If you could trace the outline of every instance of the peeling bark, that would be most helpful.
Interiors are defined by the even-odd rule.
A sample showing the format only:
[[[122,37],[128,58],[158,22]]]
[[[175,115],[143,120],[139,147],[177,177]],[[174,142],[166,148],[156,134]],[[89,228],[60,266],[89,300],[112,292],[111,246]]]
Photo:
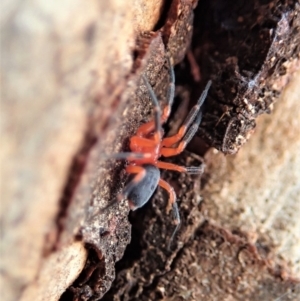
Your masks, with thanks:
[[[258,115],[270,111],[280,92],[299,67],[299,4],[295,1],[249,1],[243,8],[230,1],[201,1],[196,10],[197,1],[93,1],[88,4],[80,0],[50,4],[46,1],[19,4],[16,0],[4,2],[5,12],[1,12],[1,78],[3,85],[1,101],[2,146],[0,151],[2,184],[1,191],[1,288],[5,300],[105,300],[218,300],[223,299],[242,300],[296,300],[299,294],[299,194],[299,111],[298,106],[300,73],[296,74],[271,115],[258,121],[257,130],[248,144],[235,157],[226,157],[207,146],[200,138],[225,153],[235,153],[250,137]],[[104,155],[126,150],[129,138],[144,120],[151,117],[152,109],[147,90],[141,80],[141,75],[146,74],[163,107],[169,82],[166,55],[168,51],[174,65],[182,62],[176,69],[177,98],[168,128],[169,134],[176,131],[191,105],[199,96],[208,78],[213,78],[213,86],[205,103],[204,120],[195,139],[185,153],[170,161],[183,165],[200,165],[203,153],[207,168],[203,177],[163,173],[163,177],[175,188],[179,201],[182,226],[170,252],[167,247],[173,228],[172,219],[164,213],[166,196],[159,191],[145,207],[131,214],[128,222],[128,207],[125,201],[100,214],[99,210],[114,200],[126,181],[125,162],[106,159]],[[243,40],[244,32],[249,32],[249,41]],[[104,296],[115,280],[112,289]]]

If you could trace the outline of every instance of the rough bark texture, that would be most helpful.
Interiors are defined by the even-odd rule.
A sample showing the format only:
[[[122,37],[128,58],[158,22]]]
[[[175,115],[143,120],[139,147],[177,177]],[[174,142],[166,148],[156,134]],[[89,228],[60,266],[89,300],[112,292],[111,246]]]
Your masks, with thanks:
[[[116,281],[104,300],[225,300],[297,300],[299,293],[300,224],[300,194],[299,75],[294,72],[299,66],[299,4],[295,1],[247,1],[247,5],[236,6],[230,1],[201,1],[195,12],[193,43],[189,49],[193,31],[193,18],[196,1],[91,1],[88,6],[85,1],[62,1],[57,4],[45,0],[24,2],[5,0],[1,14],[1,120],[2,140],[0,152],[1,160],[1,290],[4,300],[95,300],[101,298],[109,289],[116,276]],[[163,105],[169,81],[165,54],[169,52],[174,65],[182,61],[188,50],[188,57],[177,70],[177,101],[167,129],[174,132],[186,114],[189,106],[199,95],[208,78],[213,78],[213,85],[204,109],[204,120],[197,134],[224,153],[235,153],[249,138],[258,115],[269,111],[278,94],[295,73],[294,77],[271,116],[260,118],[254,138],[233,158],[211,149],[205,154],[206,172],[203,177],[163,173],[163,177],[173,185],[178,195],[182,225],[170,251],[166,249],[173,229],[172,218],[165,215],[165,195],[159,191],[148,205],[131,215],[132,229],[128,220],[128,207],[125,201],[99,215],[99,210],[113,200],[125,184],[124,162],[107,160],[104,155],[127,149],[128,138],[145,119],[151,117],[151,104],[146,88],[140,79],[142,74],[146,75]],[[200,165],[203,160],[199,157],[207,148],[202,141],[196,139],[189,148],[198,156],[187,152],[171,161],[183,165]],[[115,277],[115,266],[131,240],[124,257],[118,264]]]
[[[209,144],[227,154],[235,154],[249,138],[256,124],[255,120],[259,115],[271,112],[275,101],[282,89],[279,78],[286,73],[292,57],[298,59],[300,50],[299,31],[300,23],[299,12],[300,8],[296,1],[258,1],[254,0],[237,2],[232,0],[224,1],[217,0],[215,1],[201,1],[197,10],[203,12],[203,18],[196,19],[194,36],[192,46],[193,51],[196,61],[200,63],[201,68],[199,72],[198,79],[206,80],[207,76],[213,80],[214,84],[211,93],[212,100],[207,102],[206,113],[199,132],[200,136],[205,138]]]
[[[112,289],[102,300],[278,300],[299,300],[300,289],[299,278],[299,258],[300,254],[299,237],[300,190],[299,153],[300,136],[298,131],[300,111],[298,106],[300,73],[298,73],[278,102],[272,115],[262,117],[258,120],[257,129],[250,140],[237,155],[228,157],[213,149],[206,153],[204,160],[207,166],[206,171],[202,178],[183,175],[178,177],[172,173],[162,174],[175,188],[179,199],[182,225],[171,252],[166,250],[173,228],[171,219],[166,220],[164,199],[167,197],[159,192],[151,203],[144,209],[131,215],[133,227],[132,241],[123,258],[117,265],[118,274]],[[186,152],[177,163],[195,166],[199,160]]]

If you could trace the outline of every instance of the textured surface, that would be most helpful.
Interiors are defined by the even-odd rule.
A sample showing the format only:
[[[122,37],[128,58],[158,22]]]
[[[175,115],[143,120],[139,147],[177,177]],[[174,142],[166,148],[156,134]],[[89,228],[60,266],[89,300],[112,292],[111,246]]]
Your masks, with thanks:
[[[200,2],[198,7],[192,46],[193,56],[200,66],[196,78],[204,80],[212,79],[214,83],[210,93],[211,97],[206,103],[206,113],[198,134],[207,140],[209,144],[227,154],[235,154],[252,134],[256,124],[256,120],[259,115],[269,113],[272,109],[274,103],[281,92],[282,85],[274,86],[273,82],[279,80],[281,76],[288,73],[290,62],[295,59],[299,61],[300,29],[300,6],[299,1],[280,0],[272,0],[262,1],[258,0],[240,1],[225,0],[208,1],[204,0]]]
[[[127,147],[128,138],[134,133],[138,125],[151,115],[152,118],[152,108],[147,89],[140,79],[141,71],[145,68],[145,74],[160,100],[165,101],[169,85],[168,66],[165,55],[170,43],[181,45],[180,51],[176,48],[168,48],[174,63],[183,58],[184,51],[189,43],[191,32],[192,11],[193,3],[187,2],[174,2],[171,6],[168,18],[169,22],[156,33],[144,33],[138,37],[135,51],[136,59],[133,70],[137,73],[133,75],[131,84],[137,86],[136,91],[129,88],[123,92],[121,101],[127,102],[127,107],[117,112],[114,121],[108,127],[102,136],[93,147],[86,163],[85,170],[77,187],[68,210],[68,214],[60,240],[61,244],[72,237],[75,228],[83,240],[88,245],[91,251],[89,258],[93,257],[92,261],[88,260],[83,272],[62,297],[61,300],[81,298],[87,289],[91,293],[88,300],[93,300],[101,297],[110,287],[115,277],[115,264],[121,257],[131,238],[131,231],[128,219],[128,206],[126,201],[117,206],[113,206],[106,212],[99,214],[99,210],[115,200],[117,193],[121,191],[127,178],[124,168],[124,161],[108,160],[102,157],[103,154],[116,153]],[[93,256],[95,249],[99,260]],[[177,26],[183,30],[176,31]],[[169,41],[165,45],[164,40]]]
[[[221,153],[216,154],[212,151],[206,155],[206,161],[209,169],[219,169],[218,173],[213,172],[203,192],[207,199],[207,207],[212,218],[216,220],[225,227],[230,226],[231,230],[241,231],[247,233],[252,241],[256,243],[258,247],[268,255],[270,252],[285,260],[296,273],[300,276],[300,222],[299,218],[300,214],[300,159],[299,155],[300,139],[299,128],[300,124],[299,91],[300,73],[298,72],[293,79],[275,106],[274,112],[270,115],[261,117],[257,123],[257,129],[249,143],[234,157],[224,157]]]
[[[93,1],[87,6],[85,1],[62,1],[56,4],[41,0],[21,3],[11,0],[2,2],[1,17],[1,83],[3,87],[1,91],[1,180],[6,185],[1,185],[1,257],[1,281],[5,288],[4,300],[17,300],[21,293],[36,277],[43,261],[43,253],[48,244],[52,245],[56,235],[56,217],[59,209],[59,204],[73,158],[84,144],[86,131],[92,132],[91,123],[99,130],[106,124],[111,111],[113,102],[122,89],[120,78],[128,74],[132,65],[131,50],[134,43],[134,24],[126,19],[132,19],[132,11],[127,9],[128,2],[118,1]],[[105,99],[100,106],[98,101],[101,97]],[[82,264],[82,258],[74,265]],[[114,18],[117,13],[123,17]]]
[[[128,2],[120,1],[92,1],[87,7],[84,1],[64,1],[57,4],[41,0],[21,4],[17,1],[4,1],[1,16],[1,79],[3,85],[1,111],[2,140],[6,142],[1,146],[1,176],[6,185],[1,187],[1,224],[3,228],[1,243],[3,259],[1,263],[1,286],[5,286],[5,300],[16,300],[24,292],[23,300],[32,298],[32,292],[38,292],[38,298],[43,299],[43,287],[48,300],[52,285],[55,292],[52,296],[53,300],[70,285],[74,276],[60,280],[58,275],[65,275],[55,270],[55,276],[65,287],[41,281],[49,266],[43,262],[66,255],[68,244],[73,245],[74,238],[83,238],[82,245],[87,244],[88,255],[92,252],[91,245],[96,246],[98,259],[105,259],[104,268],[97,278],[107,275],[106,280],[98,286],[104,292],[113,280],[115,261],[120,258],[130,236],[130,228],[127,219],[128,210],[125,203],[111,214],[111,218],[100,217],[102,223],[94,217],[101,205],[111,200],[121,187],[126,178],[121,172],[123,164],[103,163],[102,153],[118,152],[124,145],[124,139],[134,131],[140,122],[150,111],[148,96],[144,101],[135,92],[140,74],[144,67],[144,60],[148,52],[156,53],[156,59],[150,61],[147,70],[151,83],[155,85],[157,74],[164,77],[168,71],[163,67],[165,50],[162,38],[169,39],[172,30],[171,41],[178,46],[176,30],[178,14],[182,24],[188,26],[182,31],[186,34],[180,38],[181,55],[174,52],[174,62],[182,59],[191,34],[191,9],[195,3],[186,1],[184,7],[178,1],[165,7],[163,1]],[[136,41],[142,31],[162,27],[169,13],[172,19],[165,28],[165,32],[147,36]],[[72,259],[70,270],[76,274],[86,259],[86,252],[79,252],[79,256]],[[148,51],[153,39],[158,47]],[[163,93],[166,87],[156,88]],[[107,256],[103,257],[99,247]],[[67,267],[60,265],[62,271]]]
[[[61,249],[60,252],[54,252],[45,260],[43,262],[40,268],[40,273],[33,283],[24,291],[20,300],[59,300],[60,296],[67,286],[75,280],[85,264],[87,257],[87,250],[81,242],[75,242]],[[66,267],[68,268],[61,268]]]
[[[272,115],[262,116],[258,122],[256,131],[250,140],[236,156],[226,156],[212,148],[205,156],[206,172],[201,179],[185,175],[178,176],[173,173],[163,173],[164,178],[172,184],[178,196],[182,224],[171,251],[166,248],[174,227],[165,212],[165,194],[158,193],[151,204],[132,215],[132,241],[123,258],[117,265],[118,274],[112,288],[102,300],[202,300],[278,300],[299,300],[300,288],[300,274],[299,270],[300,254],[299,238],[300,228],[299,220],[300,200],[299,145],[300,141],[299,126],[299,88],[300,76],[297,72],[276,105]],[[199,158],[186,153],[173,161],[185,165],[195,165],[200,164]]]
[[[251,247],[241,239],[236,236],[227,233],[223,230],[217,227],[209,225],[205,225],[199,228],[193,241],[188,243],[176,259],[172,267],[172,271],[159,279],[157,282],[157,289],[139,300],[209,300],[286,300],[297,300],[300,293],[300,283],[291,279],[287,279],[283,280],[273,275],[266,263],[257,256]]]
[[[122,0],[85,2],[64,0],[58,4],[42,0],[23,2],[4,0],[1,12],[1,134],[1,197],[1,291],[5,300],[56,300],[62,295],[61,300],[98,300],[109,288],[115,276],[115,264],[122,256],[131,236],[127,203],[123,202],[101,215],[99,209],[114,199],[126,180],[123,162],[108,161],[103,155],[127,149],[128,138],[144,120],[151,115],[151,105],[145,88],[140,82],[140,76],[144,71],[163,104],[169,80],[165,56],[166,49],[170,51],[174,65],[182,60],[189,46],[193,27],[193,11],[197,1],[163,1],[126,2]],[[176,289],[181,285],[192,285],[186,277],[187,270],[182,269],[191,262],[191,254],[201,254],[199,247],[206,250],[206,242],[214,247],[222,245],[222,240],[229,240],[232,254],[239,254],[241,247],[248,246],[244,262],[254,262],[254,272],[261,273],[253,287],[272,287],[270,299],[294,288],[292,272],[299,273],[299,225],[297,220],[299,196],[299,175],[297,154],[299,150],[298,117],[297,105],[298,85],[296,80],[287,93],[288,101],[281,100],[277,111],[269,119],[265,132],[255,134],[258,138],[249,154],[244,149],[236,158],[224,159],[222,154],[209,151],[205,157],[208,167],[204,178],[193,176],[164,173],[164,178],[174,186],[179,198],[182,225],[171,251],[167,251],[167,243],[174,227],[170,217],[165,214],[165,194],[158,193],[153,203],[131,215],[133,237],[125,257],[118,265],[118,274],[114,287],[107,296],[128,300],[166,297],[177,298]],[[223,112],[227,122],[227,104],[214,102],[219,91],[228,91],[232,81],[218,81],[220,62],[211,65],[217,69],[209,69],[206,65],[216,53],[203,40],[190,51],[188,58],[177,68],[177,91],[182,102],[175,101],[174,109],[179,108],[171,117],[169,126],[172,132],[188,110],[188,103],[198,97],[207,77],[215,78],[215,83],[207,102],[205,121],[206,128],[210,120],[218,121]],[[271,46],[284,41],[283,54],[286,60],[283,65],[286,76],[275,72],[264,92],[281,90],[299,64],[294,46],[284,42],[290,37],[295,41],[297,31],[293,29],[297,19],[295,2],[290,1],[290,11],[285,11],[270,25],[276,35],[284,38],[271,40]],[[189,165],[201,165],[201,159],[187,152],[173,162]],[[236,31],[225,22],[228,18],[223,16],[212,20],[221,20],[222,34],[229,39]],[[223,263],[222,254],[214,248],[206,265]],[[226,124],[221,124],[221,132],[216,131],[216,145],[220,148]],[[203,148],[198,139],[193,146],[195,153],[202,154]],[[232,277],[225,278],[223,285],[236,280],[241,270],[237,270]],[[232,128],[230,141],[237,141],[239,132]],[[168,283],[168,291],[162,291],[162,287],[167,287],[164,281],[175,277],[176,281]],[[199,21],[208,11],[197,10],[196,15]],[[213,103],[223,107],[210,113]],[[203,244],[199,246],[193,240],[203,237]],[[237,60],[231,59],[228,64],[233,67]],[[250,271],[245,268],[244,281],[248,276]],[[198,291],[200,295],[206,293],[202,286]],[[290,58],[286,54],[285,49],[291,49]],[[183,276],[177,277],[176,266]],[[287,1],[270,1],[267,3],[283,3]],[[151,34],[142,31],[156,29]],[[247,110],[252,106],[242,103]],[[272,92],[272,102],[277,94]],[[233,259],[227,264],[237,264]],[[219,37],[211,30],[212,37]]]

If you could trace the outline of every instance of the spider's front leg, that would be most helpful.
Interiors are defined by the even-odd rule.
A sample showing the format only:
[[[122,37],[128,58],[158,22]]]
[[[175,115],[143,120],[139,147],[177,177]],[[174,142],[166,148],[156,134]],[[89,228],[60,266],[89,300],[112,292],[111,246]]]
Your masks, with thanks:
[[[177,134],[174,135],[170,137],[164,138],[162,141],[162,146],[165,147],[170,147],[181,140],[185,135],[188,136],[190,135],[186,134],[189,128],[196,127],[198,128],[201,122],[202,117],[202,113],[201,112],[199,113],[204,101],[206,98],[210,87],[212,82],[210,81],[209,81],[206,86],[199,99],[198,100],[197,104],[192,108],[185,120],[183,124],[180,128]]]
[[[152,102],[154,107],[154,120],[148,122],[140,126],[136,134],[137,136],[144,137],[153,132],[154,132],[154,136],[157,141],[160,142],[162,137],[162,130],[161,125],[165,123],[170,115],[171,109],[173,103],[175,91],[175,77],[174,70],[171,64],[169,57],[168,56],[169,70],[170,82],[168,92],[167,100],[168,102],[166,106],[163,111],[163,113],[161,116],[161,109],[158,101],[153,89],[145,76],[142,77],[148,89],[150,96]]]
[[[186,173],[191,174],[202,174],[204,171],[204,164],[202,164],[199,166],[189,166],[191,167],[180,166],[176,164],[170,163],[169,162],[157,161],[156,166],[159,168],[169,170]]]
[[[193,138],[197,131],[201,122],[202,117],[202,113],[200,112],[197,117],[194,123],[189,129],[177,147],[173,148],[169,147],[162,147],[161,150],[161,155],[165,157],[167,157],[174,156],[179,154],[185,149],[187,145],[191,140]]]
[[[169,56],[167,56],[167,58],[169,66],[169,74],[170,80],[168,92],[167,97],[167,104],[164,109],[162,114],[161,119],[162,124],[164,124],[168,119],[170,115],[172,106],[174,101],[175,89],[175,76],[174,69],[171,64],[171,62]]]
[[[150,95],[150,97],[154,107],[154,120],[148,122],[144,124],[139,127],[136,133],[136,135],[140,137],[144,137],[153,132],[153,136],[156,143],[160,143],[161,141],[162,136],[161,117],[161,111],[159,103],[155,94],[150,84],[145,76],[142,76]]]

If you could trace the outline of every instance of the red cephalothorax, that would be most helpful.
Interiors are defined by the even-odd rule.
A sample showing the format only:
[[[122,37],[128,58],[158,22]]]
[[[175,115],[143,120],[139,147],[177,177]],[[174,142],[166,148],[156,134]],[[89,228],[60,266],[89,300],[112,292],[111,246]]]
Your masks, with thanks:
[[[167,182],[160,178],[160,169],[164,169],[193,174],[198,174],[203,172],[204,166],[190,167],[181,166],[171,163],[160,161],[160,157],[168,157],[180,154],[193,137],[198,129],[201,122],[202,116],[201,107],[206,97],[212,81],[208,82],[196,105],[192,108],[178,132],[178,133],[170,137],[163,138],[162,125],[168,120],[173,102],[175,87],[175,78],[174,71],[169,60],[170,70],[170,81],[168,97],[168,102],[162,113],[157,99],[155,94],[147,79],[143,75],[143,80],[148,90],[154,106],[154,116],[153,120],[141,125],[138,129],[135,135],[130,138],[130,148],[131,152],[117,154],[113,157],[117,159],[126,159],[129,163],[126,169],[127,173],[132,174],[133,178],[119,195],[116,202],[126,198],[128,199],[131,210],[135,210],[143,206],[150,198],[158,185],[165,189],[169,194],[169,200],[167,208],[167,213],[173,208],[175,221],[177,226],[171,238],[171,242],[180,223],[180,217],[176,200],[176,195],[174,189]]]

